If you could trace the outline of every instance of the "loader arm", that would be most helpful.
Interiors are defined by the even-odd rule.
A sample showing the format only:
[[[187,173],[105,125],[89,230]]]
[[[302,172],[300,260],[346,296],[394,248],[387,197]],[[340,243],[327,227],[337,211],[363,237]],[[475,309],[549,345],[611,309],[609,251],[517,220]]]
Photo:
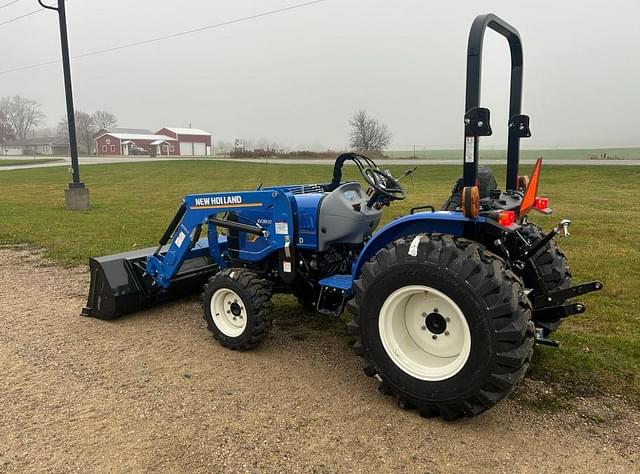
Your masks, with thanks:
[[[187,195],[177,213],[161,239],[157,250],[147,258],[146,272],[160,288],[168,288],[183,264],[202,252],[203,245],[198,243],[202,226],[207,225],[208,254],[212,261],[221,269],[228,266],[219,243],[218,227],[225,227],[255,235],[266,240],[266,244],[259,251],[245,254],[241,258],[246,261],[261,261],[275,251],[288,248],[294,241],[293,211],[289,197],[285,192],[278,190],[232,193],[215,193]],[[261,225],[220,219],[218,215],[247,208],[269,211],[272,216],[270,223]],[[169,238],[171,242],[165,253],[160,252],[161,247],[169,242]]]

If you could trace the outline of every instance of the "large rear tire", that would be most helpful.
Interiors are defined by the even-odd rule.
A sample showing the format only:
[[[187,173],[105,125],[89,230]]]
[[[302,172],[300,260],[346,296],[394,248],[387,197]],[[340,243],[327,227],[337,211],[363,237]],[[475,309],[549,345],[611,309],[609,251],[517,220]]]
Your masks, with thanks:
[[[247,269],[232,268],[223,270],[211,277],[205,286],[202,298],[205,320],[209,329],[220,344],[230,349],[244,351],[252,349],[266,338],[271,327],[271,285],[266,281]]]
[[[533,289],[531,296],[534,297],[543,294],[545,290],[550,291],[569,288],[571,284],[572,275],[565,255],[557,245],[556,241],[552,239],[526,264],[522,273],[522,277],[527,288]],[[532,223],[528,223],[521,227],[520,232],[530,245],[534,245],[546,235],[540,227]],[[534,313],[534,323],[543,330],[545,338],[559,327],[562,321],[560,315],[555,321],[547,322],[536,322]]]
[[[396,398],[402,408],[416,408],[424,417],[439,416],[449,421],[463,416],[474,416],[491,407],[509,394],[526,373],[533,350],[534,336],[530,302],[524,294],[521,279],[505,267],[503,260],[471,241],[446,235],[428,235],[422,234],[401,239],[381,250],[363,267],[360,276],[354,283],[354,298],[349,305],[354,317],[349,326],[356,339],[353,350],[367,361],[366,373],[380,379],[380,391]]]

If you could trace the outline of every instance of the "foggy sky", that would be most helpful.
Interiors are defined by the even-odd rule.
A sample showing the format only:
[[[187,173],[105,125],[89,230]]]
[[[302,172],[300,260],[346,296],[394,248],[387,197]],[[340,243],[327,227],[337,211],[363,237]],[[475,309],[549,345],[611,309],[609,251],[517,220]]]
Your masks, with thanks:
[[[166,126],[204,128],[213,134],[214,142],[243,137],[258,139],[263,137],[287,147],[323,149],[347,147],[349,116],[362,107],[388,125],[393,133],[392,148],[457,148],[461,146],[467,33],[475,15],[491,11],[517,27],[523,37],[525,70],[523,113],[531,116],[532,139],[523,140],[523,147],[640,146],[640,21],[640,1],[632,0],[587,1],[567,0],[525,2],[507,1],[331,0],[312,6],[165,41],[72,61],[76,108],[92,112],[98,108],[114,112],[121,126],[157,129]],[[216,0],[70,0],[67,4],[72,55],[242,17],[299,3],[303,0],[222,1]],[[56,14],[47,10],[0,28],[0,71],[60,58]],[[485,41],[482,105],[491,109],[494,136],[483,140],[483,146],[502,147],[506,141],[509,68],[507,43],[503,38],[489,31]],[[49,126],[54,127],[65,112],[61,64],[0,75],[0,96],[18,94],[42,102]],[[24,0],[0,11],[0,22],[38,8],[36,0]]]

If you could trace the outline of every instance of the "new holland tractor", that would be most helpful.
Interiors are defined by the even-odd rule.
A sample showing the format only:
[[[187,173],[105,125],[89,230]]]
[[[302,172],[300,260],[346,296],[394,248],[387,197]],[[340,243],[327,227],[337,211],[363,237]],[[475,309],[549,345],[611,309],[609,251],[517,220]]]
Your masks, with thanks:
[[[569,266],[554,238],[559,232],[567,237],[570,221],[564,220],[546,234],[528,218],[533,209],[549,214],[548,199],[537,195],[541,166],[539,159],[530,177],[518,175],[519,139],[530,136],[529,117],[521,114],[522,76],[522,47],[517,30],[491,13],[474,19],[468,43],[463,175],[441,211],[425,205],[378,228],[384,208],[406,197],[401,182],[364,155],[346,152],[336,159],[332,178],[328,183],[261,187],[254,191],[187,194],[156,248],[90,259],[91,285],[85,315],[108,320],[188,293],[201,292],[205,320],[215,339],[228,349],[249,350],[265,339],[271,326],[271,298],[274,293],[293,293],[302,304],[334,318],[348,308],[352,315],[348,328],[355,338],[354,351],[365,360],[365,373],[378,379],[382,393],[393,396],[402,408],[415,408],[423,416],[439,416],[447,420],[477,415],[509,394],[526,373],[535,344],[558,345],[549,336],[567,316],[584,312],[585,305],[570,298],[603,288],[599,280],[572,287]],[[478,167],[479,137],[491,134],[489,109],[480,107],[480,84],[483,37],[488,27],[507,38],[511,54],[511,75],[506,184],[501,191],[489,169]],[[367,186],[341,179],[345,162],[355,164]]]

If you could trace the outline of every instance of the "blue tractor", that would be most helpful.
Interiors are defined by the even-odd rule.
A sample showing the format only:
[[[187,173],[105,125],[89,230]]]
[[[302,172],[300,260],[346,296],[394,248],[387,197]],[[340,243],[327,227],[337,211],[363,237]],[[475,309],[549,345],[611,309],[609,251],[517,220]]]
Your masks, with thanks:
[[[535,344],[558,345],[549,336],[566,316],[584,312],[585,304],[569,302],[572,297],[603,288],[599,281],[573,286],[567,260],[552,238],[559,233],[568,234],[569,220],[563,220],[547,235],[528,219],[533,208],[549,214],[548,201],[536,195],[541,167],[539,159],[530,178],[518,175],[519,139],[530,136],[528,116],[521,114],[522,48],[517,30],[494,15],[483,15],[474,20],[468,45],[464,161],[464,172],[441,211],[427,205],[412,209],[411,213],[378,228],[384,208],[406,197],[400,181],[362,154],[348,153],[338,156],[330,183],[261,187],[254,191],[186,195],[156,248],[90,259],[91,287],[85,314],[108,320],[188,293],[201,292],[205,319],[215,339],[230,349],[249,350],[265,339],[271,326],[271,298],[274,293],[293,293],[303,305],[335,318],[348,308],[353,316],[348,327],[354,337],[354,351],[365,359],[365,374],[378,378],[381,392],[394,396],[401,407],[417,409],[422,416],[439,416],[447,420],[477,415],[509,394],[526,373]],[[478,137],[490,135],[489,110],[480,106],[480,71],[483,37],[487,26],[507,38],[512,64],[506,188],[500,191],[490,170],[478,167]],[[341,180],[343,165],[348,162],[356,166],[367,185],[365,190],[358,182]]]

